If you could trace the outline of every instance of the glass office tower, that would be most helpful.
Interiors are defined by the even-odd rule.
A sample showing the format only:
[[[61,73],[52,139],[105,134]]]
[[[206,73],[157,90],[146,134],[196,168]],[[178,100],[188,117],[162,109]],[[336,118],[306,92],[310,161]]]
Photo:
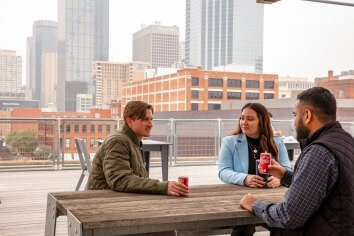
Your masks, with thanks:
[[[186,33],[185,54],[187,66],[201,66],[206,69],[210,69],[222,65],[231,65],[229,64],[252,66],[255,72],[262,72],[263,68],[263,31],[264,11],[263,4],[257,4],[256,1],[246,0],[186,0]]]
[[[109,0],[58,0],[58,92],[57,100],[58,106],[58,110],[63,111],[76,111],[76,94],[92,94],[93,98],[95,90],[93,78],[91,74],[92,69],[91,65],[94,60],[107,61],[109,56]],[[75,82],[80,82],[80,84],[86,84],[81,87],[73,86],[68,90],[71,84],[78,84]]]

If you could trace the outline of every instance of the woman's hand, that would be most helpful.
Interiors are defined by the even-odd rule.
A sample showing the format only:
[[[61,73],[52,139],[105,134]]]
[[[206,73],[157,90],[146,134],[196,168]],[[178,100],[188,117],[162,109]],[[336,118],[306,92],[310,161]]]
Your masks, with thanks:
[[[244,181],[245,186],[256,188],[260,188],[264,187],[264,186],[266,183],[263,178],[257,175],[247,175]]]
[[[273,176],[269,176],[268,178],[267,185],[268,188],[275,188],[280,186],[280,179],[277,178]]]

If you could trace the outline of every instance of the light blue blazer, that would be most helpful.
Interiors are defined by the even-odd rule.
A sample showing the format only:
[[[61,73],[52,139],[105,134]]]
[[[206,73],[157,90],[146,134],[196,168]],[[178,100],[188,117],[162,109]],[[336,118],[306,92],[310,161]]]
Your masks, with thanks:
[[[241,185],[244,185],[244,180],[248,174],[249,163],[248,148],[247,137],[243,134],[235,135],[224,137],[222,141],[222,145],[220,150],[218,167],[219,171],[218,175],[220,179],[225,183]],[[289,170],[291,170],[291,165],[288,157],[287,150],[281,137],[274,137],[274,141],[278,149],[278,162],[284,167]]]

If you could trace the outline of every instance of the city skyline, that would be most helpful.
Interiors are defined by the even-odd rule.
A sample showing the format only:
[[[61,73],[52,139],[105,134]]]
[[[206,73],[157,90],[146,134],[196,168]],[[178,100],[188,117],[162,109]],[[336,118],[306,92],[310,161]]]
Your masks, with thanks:
[[[354,69],[354,29],[350,26],[354,20],[353,7],[348,7],[306,2],[300,1],[281,1],[275,4],[265,5],[264,17],[264,60],[263,73],[274,73],[284,76],[290,76],[307,77],[311,79],[327,75],[327,71],[333,69],[336,75],[342,71]],[[180,29],[180,39],[184,39],[185,33],[185,1],[161,0],[147,1],[135,0],[129,1],[110,1],[110,50],[109,61],[127,62],[132,60],[132,34],[140,29],[141,24],[149,25],[158,20],[163,25],[177,25]],[[0,2],[0,32],[2,36],[0,40],[0,49],[15,50],[22,58],[26,58],[26,37],[31,36],[32,24],[37,20],[57,20],[57,0],[38,0],[24,1],[15,0]],[[22,82],[26,80],[25,60],[23,63]]]

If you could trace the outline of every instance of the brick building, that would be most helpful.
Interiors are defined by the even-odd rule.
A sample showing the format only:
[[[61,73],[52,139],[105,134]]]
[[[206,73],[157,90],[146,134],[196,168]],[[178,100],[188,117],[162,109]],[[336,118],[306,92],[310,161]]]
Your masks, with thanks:
[[[102,140],[115,130],[117,129],[117,121],[111,118],[111,110],[99,109],[91,109],[89,113],[81,112],[43,112],[39,109],[33,109],[18,108],[11,110],[11,118],[17,118],[18,122],[12,119],[11,126],[11,133],[27,130],[33,131],[38,137],[39,145],[44,145],[50,147],[55,147],[58,142],[58,120],[60,120],[60,127],[61,133],[60,142],[64,147],[64,152],[73,154],[77,152],[74,142],[75,137],[82,138],[86,140],[87,149],[89,153],[94,153],[97,149],[97,140]]]
[[[324,87],[331,91],[337,99],[338,98],[343,99],[347,99],[354,98],[354,70],[352,70],[346,71],[341,73],[341,75],[334,76],[334,74],[332,70],[330,70],[327,77],[317,78],[316,77],[315,82],[316,86],[319,86]]]
[[[142,100],[149,103],[154,106],[155,111],[179,111],[202,110],[217,110],[221,108],[221,103],[227,101],[241,100],[278,99],[278,75],[272,74],[239,73],[235,72],[209,71],[198,68],[179,69],[176,73],[138,81],[130,82],[123,85],[122,96],[122,110],[128,101],[135,100]]]

